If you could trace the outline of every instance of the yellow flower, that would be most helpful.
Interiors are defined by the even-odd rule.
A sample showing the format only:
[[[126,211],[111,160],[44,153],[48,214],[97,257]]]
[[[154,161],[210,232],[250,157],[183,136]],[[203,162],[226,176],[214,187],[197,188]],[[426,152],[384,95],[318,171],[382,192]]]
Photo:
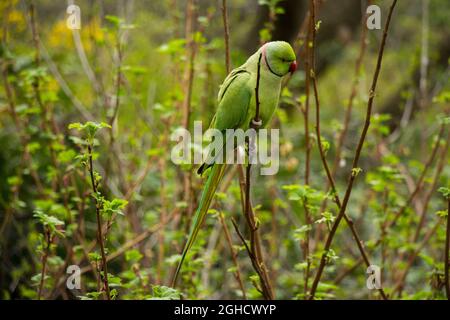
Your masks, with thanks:
[[[85,28],[82,28],[82,38],[85,39],[90,39],[90,38],[99,43],[103,42],[105,40],[105,36],[103,31],[101,27],[100,26],[99,20],[96,16],[89,24],[87,24]]]
[[[70,48],[74,48],[73,47],[72,31],[71,30],[67,28],[66,21],[64,20],[60,20],[54,24],[50,32],[49,33],[48,39],[48,43],[50,47]]]
[[[52,77],[53,78],[50,78],[47,84],[47,90],[51,92],[58,92],[59,90],[59,85],[57,81]]]

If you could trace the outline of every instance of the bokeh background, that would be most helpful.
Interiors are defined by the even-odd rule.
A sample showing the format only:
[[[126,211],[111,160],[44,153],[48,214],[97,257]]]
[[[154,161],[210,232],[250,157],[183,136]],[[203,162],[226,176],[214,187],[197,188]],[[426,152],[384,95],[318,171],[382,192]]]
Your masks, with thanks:
[[[73,1],[9,0],[0,2],[2,83],[0,90],[0,293],[2,299],[103,299],[102,256],[97,235],[96,200],[100,211],[111,295],[115,299],[187,298],[192,299],[261,299],[260,284],[245,249],[232,224],[232,217],[245,237],[249,235],[242,210],[238,168],[229,168],[176,288],[169,287],[204,181],[190,164],[177,166],[170,161],[170,134],[178,127],[192,128],[194,120],[202,120],[206,127],[215,112],[218,88],[227,74],[222,0],[131,0],[75,1],[81,10],[81,30],[68,30],[66,9]],[[445,250],[448,189],[450,185],[449,146],[449,26],[450,6],[447,0],[399,1],[392,18],[375,99],[370,128],[361,154],[360,169],[347,210],[373,264],[381,267],[382,286],[391,299],[445,299]],[[280,171],[272,177],[253,174],[252,199],[259,226],[264,261],[277,299],[305,299],[315,275],[329,230],[338,212],[333,202],[317,145],[315,104],[304,62],[311,61],[312,49],[308,39],[310,3],[305,0],[227,0],[231,68],[239,66],[267,40],[288,40],[297,51],[299,70],[284,82],[279,108],[270,127],[280,129]],[[345,191],[358,138],[363,126],[382,30],[367,30],[363,23],[368,0],[318,0],[316,22],[315,70],[321,109],[320,119],[322,142],[341,199]],[[332,245],[316,296],[325,299],[380,299],[377,290],[368,290],[366,268],[348,226],[342,221]],[[76,264],[81,270],[81,289],[66,288],[67,266]],[[381,26],[385,23],[391,0],[372,1],[381,8]],[[93,148],[93,170],[97,192],[93,192],[90,178],[88,145]],[[111,128],[91,124],[97,134],[87,141],[86,121],[109,124]],[[79,131],[67,126],[78,122]]]

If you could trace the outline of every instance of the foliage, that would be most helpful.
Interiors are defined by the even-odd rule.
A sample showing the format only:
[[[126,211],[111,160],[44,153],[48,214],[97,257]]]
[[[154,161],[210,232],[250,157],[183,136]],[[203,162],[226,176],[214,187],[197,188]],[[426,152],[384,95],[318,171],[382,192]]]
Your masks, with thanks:
[[[234,165],[228,169],[204,224],[188,257],[177,288],[169,287],[205,180],[196,175],[194,165],[177,166],[171,161],[172,133],[179,127],[193,128],[193,121],[201,120],[206,131],[215,111],[218,89],[226,75],[222,15],[216,1],[201,1],[190,9],[181,1],[134,1],[134,7],[123,2],[80,1],[82,20],[80,31],[66,28],[64,7],[52,1],[9,1],[1,2],[0,56],[2,84],[0,88],[0,268],[0,299],[239,299],[261,299],[261,283],[245,247],[251,242],[242,208],[239,174]],[[323,1],[323,15],[312,25],[318,37],[315,52],[315,71],[304,69],[313,42],[307,42],[307,30],[299,30],[298,39],[291,39],[298,53],[299,70],[283,83],[280,104],[269,127],[280,129],[280,170],[275,176],[252,175],[252,200],[265,261],[277,299],[306,299],[323,255],[326,263],[315,297],[319,299],[379,299],[379,292],[366,288],[367,268],[348,224],[353,225],[372,263],[381,267],[383,288],[392,299],[444,299],[444,249],[450,192],[449,137],[450,101],[447,42],[448,3],[443,0],[429,2],[429,22],[422,19],[422,1],[400,1],[389,32],[369,128],[357,167],[351,165],[363,125],[382,31],[368,31],[365,43],[359,27],[351,28],[325,10],[332,1]],[[248,58],[248,32],[258,22],[254,13],[260,5],[269,14],[256,36],[261,44],[274,38],[275,30],[285,22],[287,0],[228,1],[232,66],[237,67]],[[341,220],[329,251],[325,247],[326,239],[340,215],[336,197],[342,200],[350,178],[355,179],[346,212],[350,222]],[[71,289],[64,287],[69,264],[81,267],[81,289]],[[321,133],[316,135],[314,87],[305,88],[313,76],[318,82]],[[337,187],[332,191],[318,148],[322,149]],[[328,27],[339,31],[332,40],[322,41]],[[379,1],[383,21],[390,1]],[[362,43],[368,44],[357,68]],[[35,26],[29,19],[34,2]],[[232,219],[241,230],[244,242],[233,226]],[[428,36],[422,39],[422,30],[428,30]],[[350,104],[348,123],[345,115]]]

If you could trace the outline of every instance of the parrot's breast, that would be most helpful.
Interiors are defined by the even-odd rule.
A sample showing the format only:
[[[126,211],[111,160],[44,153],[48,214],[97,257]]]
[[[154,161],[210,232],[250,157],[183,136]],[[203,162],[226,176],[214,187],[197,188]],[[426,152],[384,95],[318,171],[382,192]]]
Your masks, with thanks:
[[[260,78],[259,89],[259,99],[260,103],[259,112],[260,119],[262,120],[262,127],[267,127],[271,120],[275,110],[278,105],[281,87],[281,80],[282,78],[267,72],[261,72]],[[254,119],[256,111],[256,97],[254,93],[251,100],[247,120],[246,120],[248,124]],[[256,80],[252,83],[256,84]]]

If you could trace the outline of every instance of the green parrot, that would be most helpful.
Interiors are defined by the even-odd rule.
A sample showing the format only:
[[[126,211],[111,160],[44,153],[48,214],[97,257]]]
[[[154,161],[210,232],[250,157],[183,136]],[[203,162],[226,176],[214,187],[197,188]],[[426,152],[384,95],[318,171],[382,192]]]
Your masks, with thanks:
[[[226,129],[240,129],[247,130],[256,113],[256,103],[255,90],[257,81],[258,61],[260,65],[259,94],[259,116],[262,122],[262,127],[268,125],[278,104],[280,94],[282,78],[289,73],[293,73],[297,67],[295,54],[289,43],[282,41],[273,41],[265,44],[241,66],[231,71],[220,87],[218,95],[218,108],[212,120],[210,127],[219,130],[224,134]],[[175,286],[179,274],[186,256],[194,242],[208,210],[219,183],[225,171],[226,164],[208,161],[201,165],[197,172],[202,175],[205,170],[212,167],[203,190],[199,204],[193,219],[191,229],[174,276],[172,285]],[[226,145],[226,136],[224,143]]]

